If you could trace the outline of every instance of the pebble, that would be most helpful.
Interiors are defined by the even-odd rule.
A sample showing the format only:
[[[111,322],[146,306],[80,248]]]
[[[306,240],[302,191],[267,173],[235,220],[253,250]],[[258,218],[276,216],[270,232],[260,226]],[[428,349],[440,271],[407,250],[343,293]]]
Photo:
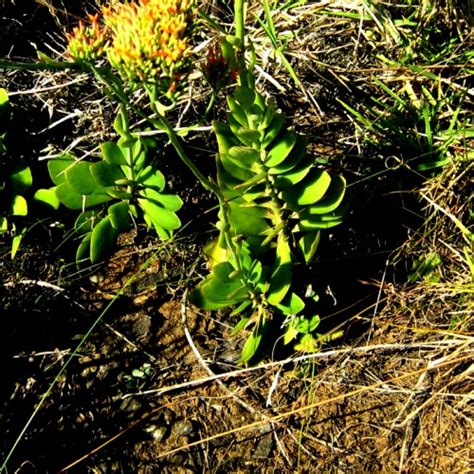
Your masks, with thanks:
[[[177,436],[188,436],[194,432],[194,427],[192,422],[188,420],[180,420],[175,423],[173,427],[173,433]]]
[[[161,426],[156,424],[150,424],[146,426],[145,426],[143,431],[148,435],[154,440],[160,442],[164,440],[168,430],[165,426]]]

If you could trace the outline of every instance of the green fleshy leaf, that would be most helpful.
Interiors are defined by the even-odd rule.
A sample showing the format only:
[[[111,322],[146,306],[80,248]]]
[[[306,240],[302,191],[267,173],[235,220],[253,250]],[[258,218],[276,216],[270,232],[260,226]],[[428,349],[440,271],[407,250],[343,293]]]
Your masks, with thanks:
[[[24,228],[19,232],[16,232],[14,236],[13,235],[11,250],[11,258],[14,259],[17,253],[20,246],[22,240],[28,229]]]
[[[111,223],[114,228],[120,232],[124,232],[130,229],[130,225],[129,204],[126,202],[121,202],[111,205],[108,209],[108,213],[111,219]]]
[[[298,241],[298,246],[302,253],[304,257],[305,263],[310,263],[313,259],[320,241],[320,237],[321,235],[319,231],[315,231],[313,232],[309,232],[304,234]]]
[[[284,345],[287,345],[296,338],[299,334],[295,327],[291,324],[286,328],[286,329],[283,336],[283,341]]]
[[[129,156],[127,155],[130,151],[132,155],[137,155],[140,151],[140,140],[134,136],[130,135],[128,136],[119,138],[117,144],[121,150],[124,156]]]
[[[56,210],[60,207],[60,202],[57,196],[55,187],[47,189],[40,189],[36,191],[33,198],[37,201],[45,204]]]
[[[221,263],[227,260],[227,249],[222,246],[221,245],[217,237],[206,244],[204,248],[204,253],[208,260],[209,267],[212,269],[216,264]]]
[[[258,260],[254,260],[252,263],[251,268],[250,267],[248,278],[251,283],[256,286],[260,283],[263,275],[264,274],[263,269],[262,263]]]
[[[239,275],[235,275],[235,269],[227,262],[223,262],[215,265],[212,272],[190,295],[190,301],[194,304],[202,309],[209,310],[214,310],[224,308],[239,303],[248,298],[248,292],[240,279]]]
[[[64,156],[54,158],[48,161],[47,166],[49,174],[52,180],[55,185],[60,185],[66,182],[65,171],[69,169],[76,161],[74,158],[68,155],[62,155]]]
[[[5,107],[6,107],[9,102],[8,94],[5,88],[0,88],[0,110]]]
[[[318,315],[314,315],[310,318],[309,331],[312,332],[319,326],[319,325],[321,321],[320,316]]]
[[[112,198],[108,194],[96,193],[87,196],[77,193],[73,187],[67,182],[65,182],[56,187],[56,194],[59,200],[62,204],[70,209],[85,209],[110,201]]]
[[[246,113],[243,107],[239,105],[235,99],[231,96],[227,96],[227,102],[230,109],[232,115],[235,119],[241,126],[245,128],[249,128],[249,124]]]
[[[312,169],[308,176],[301,181],[298,186],[289,187],[282,189],[282,197],[291,209],[298,210],[300,207],[316,203],[326,194],[331,182],[331,177],[328,172],[318,169]]]
[[[288,156],[280,163],[268,169],[269,174],[278,175],[284,173],[288,173],[295,169],[306,155],[307,139],[297,136],[297,140]],[[308,160],[304,160],[305,164],[309,164]],[[269,162],[267,159],[266,165],[267,167]]]
[[[233,336],[235,335],[243,329],[245,328],[245,327],[248,323],[250,319],[249,315],[244,317],[236,324],[232,330],[231,335]],[[250,302],[246,302],[241,304],[241,306],[250,304]]]
[[[287,131],[275,144],[268,153],[267,157],[265,161],[265,165],[268,169],[276,166],[282,163],[288,156],[297,142],[297,135],[293,132]]]
[[[269,126],[266,130],[265,138],[262,142],[262,149],[266,149],[269,145],[273,145],[273,142],[283,128],[285,120],[284,114],[279,114],[274,116]]]
[[[309,334],[304,334],[300,339],[299,343],[295,345],[295,350],[303,352],[312,353],[319,351],[320,346],[319,345],[318,340],[310,334],[308,333]]]
[[[312,231],[325,229],[329,229],[338,225],[343,222],[343,218],[341,217],[336,220],[328,221],[323,221],[315,216],[311,216],[311,219],[301,219],[298,223],[295,229],[296,230],[308,232]]]
[[[8,123],[10,118],[10,105],[7,91],[4,88],[0,88],[0,145],[1,143],[1,133],[5,131],[8,127]]]
[[[281,302],[289,290],[292,280],[293,273],[292,270],[292,259],[291,250],[284,234],[280,233],[277,244],[275,264],[270,279],[270,286],[267,293],[267,301],[271,304],[276,306]]]
[[[124,175],[121,169],[118,165],[112,165],[105,161],[102,161],[94,163],[90,166],[90,171],[93,177],[99,186],[107,187],[115,185],[115,181],[119,179],[123,179]]]
[[[9,214],[13,216],[26,216],[28,213],[28,205],[26,200],[23,196],[19,195],[18,195],[13,196],[13,197],[10,209]]]
[[[232,311],[230,315],[231,317],[240,314],[247,309],[252,305],[252,301],[248,300],[249,301],[245,301]],[[238,331],[237,327],[238,327],[240,323],[238,323],[238,325],[234,328],[233,332],[234,334],[234,331]],[[243,318],[246,319],[247,319],[247,322],[249,318]]]
[[[166,209],[173,212],[177,211],[181,208],[183,203],[180,197],[174,194],[166,194],[158,192],[153,189],[145,189],[142,194],[149,200],[157,204],[162,206]]]
[[[129,135],[128,128],[128,120],[126,116],[123,112],[122,109],[117,115],[117,116],[114,122],[114,128],[117,133],[121,136],[125,136]]]
[[[89,261],[90,257],[90,250],[91,244],[92,232],[88,232],[82,240],[77,248],[75,257],[76,265],[80,267],[85,263]]]
[[[235,90],[234,95],[234,96],[241,105],[246,109],[250,109],[251,107],[254,103],[255,97],[255,91],[246,86],[240,86]]]
[[[242,197],[248,202],[253,202],[257,197],[253,197],[249,199],[246,197],[250,194],[255,190],[255,186],[266,183],[267,174],[264,170],[243,183],[237,184],[233,187],[241,192],[245,192]],[[259,191],[258,196],[262,196],[265,194]],[[248,188],[253,188],[252,191],[248,192]]]
[[[279,189],[290,186],[296,185],[302,181],[309,173],[313,167],[309,159],[308,155],[305,156],[307,157],[302,159],[299,164],[289,171],[284,173],[278,174],[275,177],[275,187]]]
[[[95,192],[99,187],[96,181],[92,176],[90,168],[91,164],[87,162],[81,161],[76,163],[67,169],[65,173],[67,182],[70,184],[76,193],[84,195],[89,195]]]
[[[107,188],[106,191],[107,195],[111,198],[126,200],[130,200],[135,198],[134,194],[131,193],[120,189]]]
[[[286,315],[296,315],[302,311],[305,307],[305,304],[302,298],[300,298],[295,292],[287,293],[285,297],[280,304],[276,306]]]
[[[249,236],[257,236],[268,229],[269,225],[265,217],[266,213],[266,209],[259,207],[247,207],[239,200],[235,200],[228,203],[228,220],[234,234],[241,234]]]
[[[17,165],[11,174],[9,174],[9,180],[11,184],[11,189],[14,194],[23,194],[31,187],[33,180],[31,171],[29,167],[25,163],[21,163]]]
[[[119,234],[119,231],[113,227],[110,216],[109,215],[97,223],[93,230],[90,245],[90,259],[92,263],[96,263],[102,261],[112,250],[116,243],[117,238]]]
[[[237,146],[232,146],[228,152],[228,156],[238,165],[242,167],[248,168],[254,163],[259,160],[260,155],[259,155],[258,151],[254,149],[249,147]]]
[[[77,233],[83,235],[92,232],[93,229],[98,221],[100,221],[102,217],[102,213],[101,210],[91,209],[80,213],[76,220],[74,224],[74,228]]]
[[[218,159],[219,159],[221,164],[225,171],[229,174],[234,178],[240,181],[246,181],[252,178],[254,175],[252,172],[242,166],[239,166],[238,162],[231,159],[228,154],[220,154]]]
[[[308,213],[312,215],[315,214],[326,214],[335,211],[341,204],[343,200],[345,195],[346,181],[342,176],[338,175],[332,175],[331,178],[331,183],[326,193],[322,199],[314,204],[308,208]]]
[[[244,345],[241,356],[241,361],[245,363],[250,361],[257,353],[263,336],[266,328],[266,322],[261,318],[257,325],[254,329]]]
[[[157,169],[151,166],[148,166],[142,170],[138,175],[137,180],[145,187],[151,188],[159,192],[163,191],[165,187],[166,181],[164,175]]]
[[[114,142],[106,142],[101,145],[101,149],[103,157],[109,165],[123,166],[127,166],[127,162],[123,153],[120,147]]]
[[[256,143],[260,140],[261,135],[259,131],[247,129],[242,127],[240,128],[239,128],[236,134],[240,141],[242,141],[245,145],[250,146]]]
[[[178,217],[174,212],[170,211],[159,205],[147,199],[139,198],[138,202],[143,211],[148,217],[155,227],[157,225],[167,230],[174,230],[178,229],[182,225]]]
[[[1,216],[0,214],[0,233],[3,233],[8,231],[8,220],[5,216]]]
[[[238,140],[233,134],[228,124],[217,121],[213,121],[213,126],[217,141],[220,154],[227,153],[229,149],[233,146],[238,145]]]

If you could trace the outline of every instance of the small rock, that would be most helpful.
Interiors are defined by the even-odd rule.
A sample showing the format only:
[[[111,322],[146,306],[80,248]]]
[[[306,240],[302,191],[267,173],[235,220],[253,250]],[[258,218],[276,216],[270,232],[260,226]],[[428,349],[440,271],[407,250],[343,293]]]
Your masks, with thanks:
[[[254,457],[262,459],[264,458],[268,458],[270,455],[273,448],[273,436],[270,434],[263,436],[258,443],[258,444],[254,452]]]
[[[124,411],[129,413],[133,413],[141,409],[142,407],[141,403],[137,400],[133,398],[129,398],[131,399],[126,399],[121,403],[120,408],[121,411]]]
[[[175,423],[173,427],[173,432],[177,437],[182,436],[188,436],[194,432],[194,427],[192,422],[188,420],[180,420]]]
[[[154,424],[150,424],[146,426],[145,425],[144,432],[148,435],[154,440],[159,442],[163,441],[168,431],[166,427]]]
[[[183,454],[179,453],[175,453],[169,456],[169,461],[173,464],[178,466],[183,464],[185,461],[185,457]]]

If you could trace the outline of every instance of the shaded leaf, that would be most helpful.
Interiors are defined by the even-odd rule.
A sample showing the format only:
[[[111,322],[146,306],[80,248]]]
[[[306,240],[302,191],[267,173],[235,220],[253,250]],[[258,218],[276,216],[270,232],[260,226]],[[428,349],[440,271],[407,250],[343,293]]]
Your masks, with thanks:
[[[75,192],[79,194],[86,195],[90,195],[96,190],[101,188],[93,177],[90,170],[90,163],[82,161],[80,161],[68,168],[65,172],[67,182],[71,185]]]
[[[118,230],[114,228],[111,222],[111,218],[108,214],[105,218],[98,222],[98,224],[93,228],[90,246],[90,259],[92,263],[96,263],[105,259],[105,258],[112,250],[116,243],[117,238],[119,234]]]
[[[15,168],[12,173],[9,174],[9,179],[11,184],[11,188],[14,194],[23,194],[31,187],[33,180],[31,171],[29,167],[24,163],[19,163]]]
[[[125,177],[121,169],[118,165],[112,165],[105,161],[99,161],[91,165],[90,170],[93,177],[96,181],[98,185],[106,187],[113,186],[115,185],[115,181]]]
[[[107,163],[110,165],[126,166],[127,162],[123,153],[119,146],[114,142],[106,142],[101,145],[102,154]]]
[[[130,227],[129,204],[126,202],[119,202],[112,205],[108,208],[108,213],[111,219],[112,226],[120,232],[126,232]]]

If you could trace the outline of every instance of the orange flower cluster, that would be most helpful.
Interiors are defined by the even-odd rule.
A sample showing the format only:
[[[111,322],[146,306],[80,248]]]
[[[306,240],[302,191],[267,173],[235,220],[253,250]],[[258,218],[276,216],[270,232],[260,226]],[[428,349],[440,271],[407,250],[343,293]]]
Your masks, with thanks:
[[[105,53],[111,65],[116,68],[122,77],[133,82],[147,82],[159,79],[173,79],[187,66],[191,51],[189,41],[192,16],[196,0],[139,0],[128,2],[113,0],[109,5],[103,7],[101,13],[103,26],[98,26],[97,19],[87,27],[80,23],[69,39],[69,52],[75,59],[95,59]]]
[[[104,54],[107,43],[107,28],[102,27],[99,21],[99,14],[94,15],[88,15],[88,20],[89,24],[86,26],[85,22],[81,21],[78,26],[74,28],[72,33],[67,35],[68,43],[68,50],[70,55],[77,60],[84,60],[93,61],[99,58]]]

